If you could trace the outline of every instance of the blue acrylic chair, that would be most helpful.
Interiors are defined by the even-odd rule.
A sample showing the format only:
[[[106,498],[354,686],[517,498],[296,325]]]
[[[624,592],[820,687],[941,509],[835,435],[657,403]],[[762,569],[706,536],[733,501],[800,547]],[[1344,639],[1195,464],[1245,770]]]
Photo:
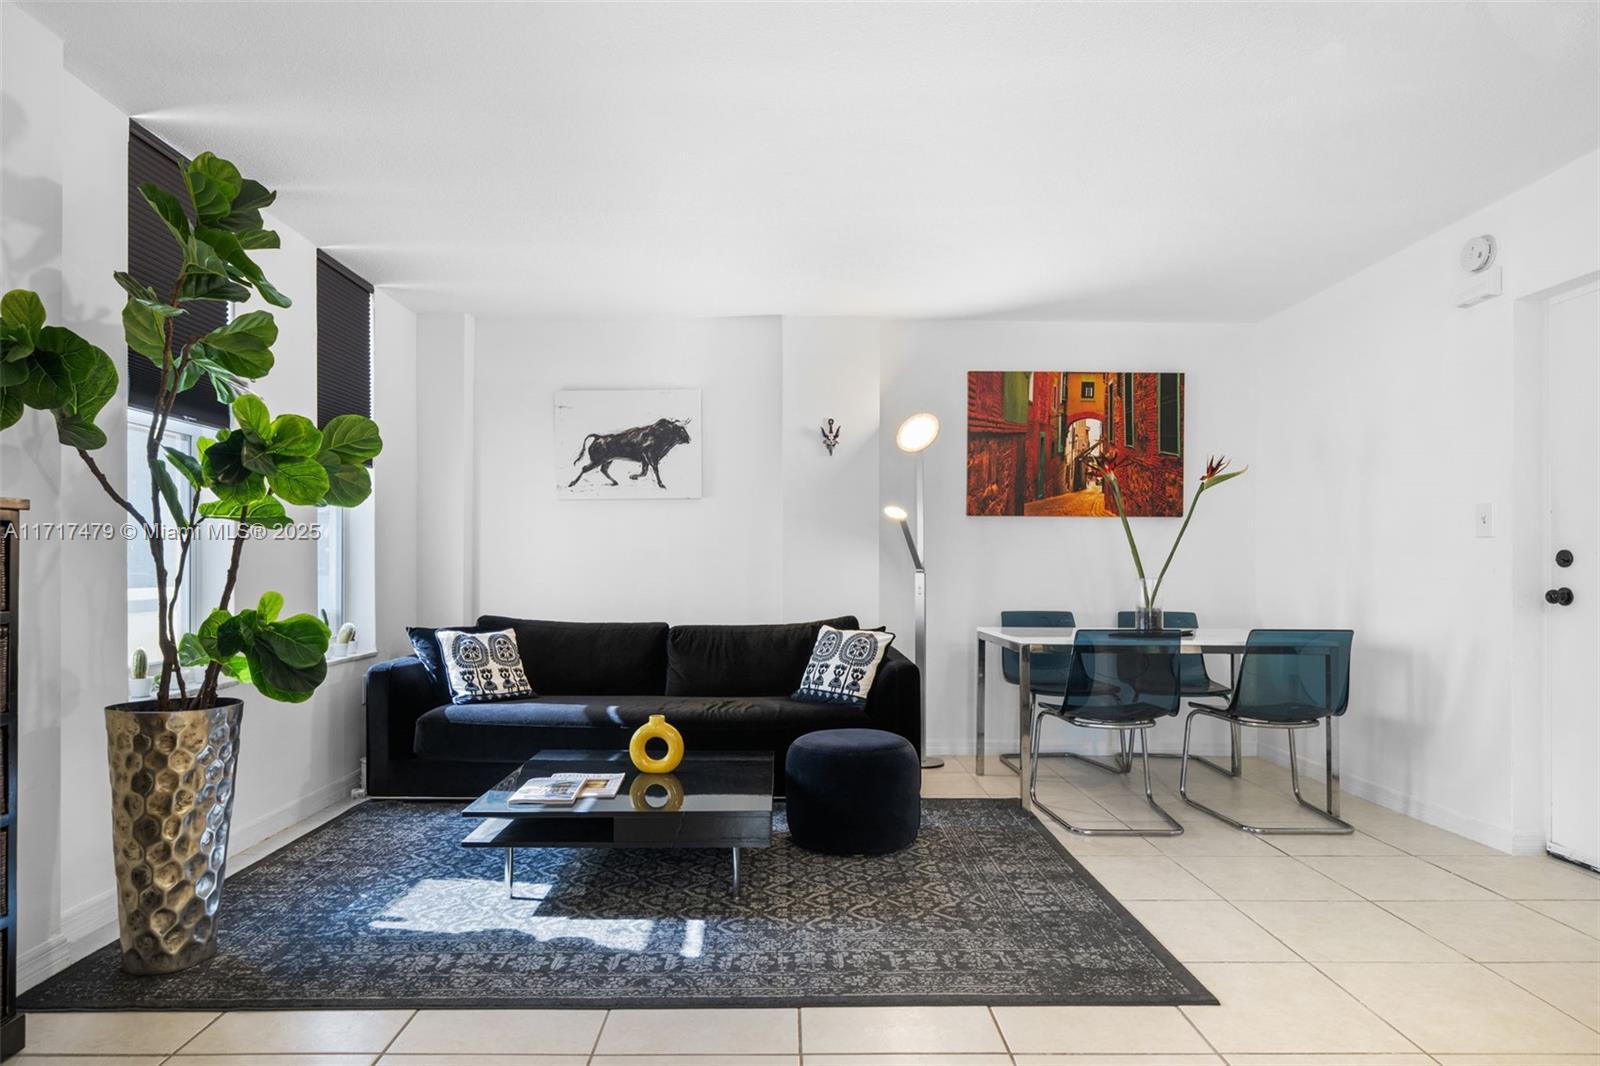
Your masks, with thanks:
[[[1193,702],[1186,722],[1179,790],[1185,802],[1243,831],[1260,834],[1350,834],[1354,828],[1339,818],[1339,782],[1337,720],[1347,711],[1352,630],[1257,629],[1250,632],[1229,703],[1224,709]],[[1292,790],[1297,802],[1332,824],[1331,828],[1307,826],[1258,826],[1243,823],[1188,797],[1187,784],[1191,727],[1196,716],[1210,717],[1238,726],[1287,730]],[[1294,734],[1300,730],[1315,728],[1320,722],[1326,730],[1326,810],[1302,798]]]
[[[1064,690],[1072,653],[1066,652],[1030,654],[1030,706],[1037,707],[1039,696],[1059,696]],[[1001,627],[1076,629],[1075,615],[1072,611],[1052,611],[1010,610],[1001,612]],[[1002,674],[1006,681],[1014,685],[1020,684],[1020,660],[1018,651],[1003,650],[1001,658]],[[1001,762],[1009,767],[1013,756],[1001,755]],[[1018,755],[1014,769],[1021,773],[1021,759]]]
[[[1203,697],[1227,697],[1230,693],[1230,686],[1210,678],[1203,654],[1196,653],[1180,654],[1179,674],[1183,695]],[[1199,628],[1197,614],[1193,612],[1177,611],[1163,611],[1163,624],[1171,629],[1190,630]],[[1116,625],[1123,629],[1131,629],[1135,624],[1133,611],[1118,611]]]
[[[1179,676],[1183,695],[1215,699],[1228,697],[1231,693],[1230,685],[1216,681],[1209,674],[1204,655],[1197,653],[1180,654]],[[1197,754],[1193,758],[1228,776],[1239,777],[1243,773],[1240,729],[1236,726],[1230,730],[1231,748],[1230,765],[1225,767]],[[1163,611],[1163,624],[1173,629],[1192,630],[1199,628],[1197,613],[1182,611]],[[1134,611],[1118,611],[1117,627],[1130,630],[1135,624]],[[1160,758],[1173,758],[1161,754]]]
[[[1080,629],[1075,635],[1070,664],[1059,707],[1042,704],[1034,716],[1029,771],[1029,794],[1035,806],[1071,832],[1083,835],[1130,836],[1180,836],[1184,828],[1154,800],[1151,783],[1147,731],[1160,719],[1178,714],[1182,700],[1178,672],[1179,640],[1176,636],[1120,637],[1110,631]],[[1168,828],[1091,829],[1075,826],[1040,801],[1037,792],[1042,723],[1049,716],[1079,727],[1119,731],[1119,748],[1131,758],[1133,733],[1138,735],[1147,801]],[[1113,772],[1126,772],[1092,760],[1086,760]]]

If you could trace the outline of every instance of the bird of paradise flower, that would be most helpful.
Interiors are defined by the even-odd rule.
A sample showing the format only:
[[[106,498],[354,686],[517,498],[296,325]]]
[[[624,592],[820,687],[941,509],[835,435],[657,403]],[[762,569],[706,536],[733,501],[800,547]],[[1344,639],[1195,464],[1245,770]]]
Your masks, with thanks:
[[[1154,609],[1161,585],[1198,505],[1201,497],[1207,490],[1246,473],[1248,466],[1226,473],[1230,461],[1224,456],[1210,456],[1185,518],[1153,585],[1148,581],[1139,550],[1127,518],[1115,470],[1117,456],[1109,455],[1102,460],[1102,470],[1115,498],[1118,513],[1139,579],[1144,608],[1149,611]]]

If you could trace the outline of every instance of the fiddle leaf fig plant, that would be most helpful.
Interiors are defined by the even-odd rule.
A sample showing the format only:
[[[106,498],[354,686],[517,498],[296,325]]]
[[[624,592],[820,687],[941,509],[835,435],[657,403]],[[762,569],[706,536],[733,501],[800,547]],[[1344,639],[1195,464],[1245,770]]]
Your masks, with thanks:
[[[371,418],[340,414],[319,429],[311,419],[292,413],[273,414],[251,388],[274,368],[278,326],[269,310],[236,311],[226,324],[185,342],[175,328],[196,301],[246,302],[256,295],[273,307],[288,308],[292,301],[272,285],[249,253],[279,247],[278,234],[264,227],[261,211],[276,195],[209,151],[183,168],[185,199],[146,182],[139,192],[167,229],[182,258],[178,277],[166,294],[123,271],[112,276],[127,295],[121,318],[128,348],[151,361],[161,378],[143,454],[127,457],[149,467],[151,499],[131,501],[109,480],[93,455],[109,439],[95,419],[121,386],[115,360],[70,330],[50,324],[38,294],[18,289],[0,298],[0,431],[17,423],[28,408],[51,412],[62,445],[74,449],[101,486],[143,533],[156,569],[161,670],[156,692],[157,710],[211,707],[223,674],[254,685],[265,697],[286,702],[306,701],[324,679],[330,634],[325,618],[303,613],[281,618],[283,596],[268,591],[252,609],[230,610],[244,544],[259,530],[270,531],[292,524],[287,506],[356,507],[372,494],[368,463],[382,452],[381,434]],[[220,601],[193,634],[176,632],[176,595],[192,562],[194,541],[208,521],[232,528],[231,554]],[[198,442],[198,457],[161,445],[178,395],[203,386],[230,408],[234,425]],[[191,692],[180,668],[205,667],[200,684]],[[168,543],[177,544],[176,561],[169,563]]]

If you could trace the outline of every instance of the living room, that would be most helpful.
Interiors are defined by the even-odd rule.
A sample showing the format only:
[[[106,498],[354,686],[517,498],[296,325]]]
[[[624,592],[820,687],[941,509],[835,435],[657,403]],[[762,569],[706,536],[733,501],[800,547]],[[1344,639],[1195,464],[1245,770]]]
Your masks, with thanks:
[[[1600,8],[1595,4],[878,4],[100,3],[0,2],[0,563],[4,893],[0,1052],[39,1066],[625,1066],[1089,1066],[1096,1063],[1600,1063],[1600,719],[1594,700],[1600,536]]]

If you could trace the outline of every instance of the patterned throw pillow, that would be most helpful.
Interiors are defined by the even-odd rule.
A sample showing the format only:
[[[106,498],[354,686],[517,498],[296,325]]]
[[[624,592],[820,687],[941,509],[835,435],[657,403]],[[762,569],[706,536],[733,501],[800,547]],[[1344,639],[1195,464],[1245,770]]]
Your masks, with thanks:
[[[481,632],[440,629],[437,634],[453,704],[464,704],[533,697],[534,693],[523,666],[514,631],[509,629]]]
[[[893,639],[893,634],[872,630],[840,630],[824,624],[820,629],[810,658],[805,668],[799,688],[791,697],[798,701],[838,703],[864,708],[877,671]]]

